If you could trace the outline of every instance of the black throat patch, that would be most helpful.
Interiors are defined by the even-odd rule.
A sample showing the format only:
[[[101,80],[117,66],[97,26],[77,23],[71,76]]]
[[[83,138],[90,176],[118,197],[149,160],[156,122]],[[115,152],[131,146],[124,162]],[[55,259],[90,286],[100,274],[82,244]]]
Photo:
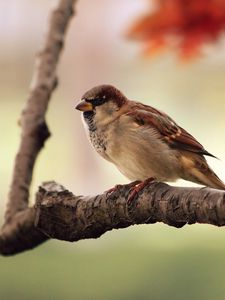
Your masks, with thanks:
[[[94,123],[94,118],[95,112],[93,111],[87,111],[83,113],[84,119],[88,126],[90,132],[91,131],[95,131],[96,129],[96,127]]]

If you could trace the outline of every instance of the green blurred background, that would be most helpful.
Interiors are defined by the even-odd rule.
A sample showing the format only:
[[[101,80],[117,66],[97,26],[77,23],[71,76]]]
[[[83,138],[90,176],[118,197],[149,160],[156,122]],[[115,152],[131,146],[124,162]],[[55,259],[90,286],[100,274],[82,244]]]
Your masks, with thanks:
[[[224,139],[225,119],[225,73],[224,40],[207,50],[207,55],[189,64],[179,64],[175,53],[167,53],[153,59],[141,58],[139,45],[126,40],[125,35],[127,29],[139,14],[146,10],[148,0],[79,0],[76,10],[77,14],[73,19],[67,35],[66,45],[58,71],[60,83],[50,102],[47,119],[52,135],[38,159],[35,168],[31,194],[32,200],[39,184],[46,180],[54,180],[62,184],[76,194],[94,194],[105,190],[118,183],[128,182],[112,165],[104,161],[93,151],[86,138],[79,113],[74,108],[76,103],[84,92],[95,85],[105,83],[113,84],[123,91],[129,98],[137,99],[165,111],[199,140],[207,150],[221,159],[208,159],[209,163],[224,181],[225,143]],[[58,241],[51,241],[33,250],[8,258],[0,258],[0,300],[29,299],[100,299],[117,299],[121,300],[144,299],[162,300],[167,299],[188,299],[223,300],[225,296],[225,236],[224,229],[205,225],[192,225],[178,230],[162,224],[137,226],[126,229],[109,232],[99,239],[83,241],[71,244]],[[36,51],[40,46],[46,26],[48,12],[54,1],[2,0],[0,4],[0,24],[1,46],[0,57],[1,107],[0,114],[1,145],[0,166],[1,187],[0,191],[1,205],[0,217],[2,221],[12,172],[14,157],[18,147],[20,132],[17,122],[21,110],[27,97]],[[194,185],[179,180],[178,185]]]

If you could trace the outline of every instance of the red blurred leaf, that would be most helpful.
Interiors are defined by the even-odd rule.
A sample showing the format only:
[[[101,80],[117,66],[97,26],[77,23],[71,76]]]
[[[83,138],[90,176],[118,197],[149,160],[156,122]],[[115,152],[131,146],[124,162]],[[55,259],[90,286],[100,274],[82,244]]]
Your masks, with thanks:
[[[155,53],[163,48],[174,48],[179,50],[180,57],[185,58],[190,58],[200,54],[202,46],[217,41],[220,36],[225,32],[225,0],[153,0],[156,5],[155,11],[149,13],[138,20],[130,30],[128,36],[134,39],[141,41],[145,46],[145,51],[149,54]]]

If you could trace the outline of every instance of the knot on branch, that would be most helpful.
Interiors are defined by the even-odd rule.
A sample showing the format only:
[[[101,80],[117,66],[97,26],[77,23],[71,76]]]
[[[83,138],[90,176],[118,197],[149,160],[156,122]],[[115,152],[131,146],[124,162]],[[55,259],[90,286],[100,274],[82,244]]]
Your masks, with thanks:
[[[39,189],[36,195],[36,202],[35,206],[36,210],[35,226],[49,237],[70,240],[70,239],[66,238],[69,232],[71,231],[75,221],[76,216],[75,212],[79,199],[61,185],[58,184],[53,181],[49,181],[44,183]]]
[[[33,131],[31,131],[31,135],[37,136],[36,137],[36,138],[39,144],[39,147],[42,148],[45,142],[50,136],[51,134],[45,121],[44,119],[43,121],[37,124],[39,125],[35,127]]]

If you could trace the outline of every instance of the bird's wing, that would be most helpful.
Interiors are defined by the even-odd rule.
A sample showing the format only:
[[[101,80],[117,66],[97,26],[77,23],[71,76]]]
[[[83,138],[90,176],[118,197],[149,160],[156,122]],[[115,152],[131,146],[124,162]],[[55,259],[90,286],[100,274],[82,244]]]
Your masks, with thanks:
[[[140,104],[142,103],[138,103],[133,105],[132,110],[125,114],[128,115],[137,123],[141,126],[148,126],[152,127],[160,133],[162,140],[168,144],[173,148],[178,148],[176,149],[184,150],[204,155],[215,157],[215,156],[206,151],[202,145],[190,134],[185,130],[176,124],[169,116],[162,112],[156,109],[146,105]]]

